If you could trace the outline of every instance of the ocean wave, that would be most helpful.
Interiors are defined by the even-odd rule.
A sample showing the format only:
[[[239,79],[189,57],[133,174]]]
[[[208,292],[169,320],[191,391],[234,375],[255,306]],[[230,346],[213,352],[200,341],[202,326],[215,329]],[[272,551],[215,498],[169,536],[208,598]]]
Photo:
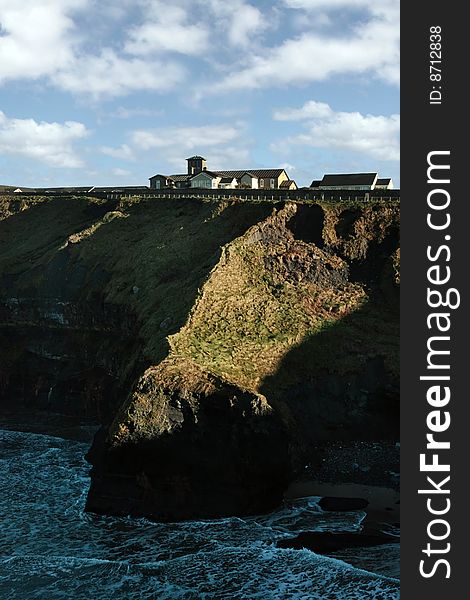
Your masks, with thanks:
[[[0,549],[0,598],[8,600],[25,600],[32,598],[88,600],[153,598],[164,599],[222,599],[269,598],[365,600],[393,600],[399,597],[397,579],[371,572],[394,574],[392,566],[397,564],[396,550],[356,550],[356,554],[338,554],[331,559],[306,550],[281,549],[275,546],[276,540],[304,531],[357,531],[365,513],[329,513],[321,511],[317,498],[305,498],[287,503],[273,514],[244,518],[231,518],[165,524],[127,517],[111,517],[83,513],[89,481],[89,466],[83,458],[88,446],[80,442],[27,433],[0,431],[0,484],[5,491],[0,498],[0,516],[2,520],[2,545]]]

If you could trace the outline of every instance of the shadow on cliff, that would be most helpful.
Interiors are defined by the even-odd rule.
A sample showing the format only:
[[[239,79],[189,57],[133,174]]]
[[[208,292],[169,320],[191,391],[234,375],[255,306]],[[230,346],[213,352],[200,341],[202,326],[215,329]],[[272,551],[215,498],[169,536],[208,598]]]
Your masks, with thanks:
[[[399,318],[398,309],[375,299],[319,333],[304,340],[284,357],[276,373],[266,378],[259,389],[280,414],[292,433],[290,437],[295,448],[293,453],[301,463],[302,456],[311,457],[311,449],[317,442],[341,440],[396,440],[399,436]]]

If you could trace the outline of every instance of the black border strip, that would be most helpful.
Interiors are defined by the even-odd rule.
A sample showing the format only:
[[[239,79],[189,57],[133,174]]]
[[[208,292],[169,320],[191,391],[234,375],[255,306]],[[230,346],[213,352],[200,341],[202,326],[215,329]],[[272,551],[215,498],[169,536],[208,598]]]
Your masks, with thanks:
[[[470,371],[470,358],[467,348],[467,308],[469,269],[466,263],[468,251],[465,239],[470,238],[466,217],[470,200],[465,192],[464,176],[470,169],[464,162],[468,153],[463,144],[468,130],[465,93],[468,29],[456,3],[431,0],[421,4],[409,2],[401,4],[401,110],[402,120],[401,193],[402,236],[401,249],[401,434],[402,472],[401,515],[402,527],[401,594],[404,599],[449,599],[465,597],[468,553],[467,480],[470,438],[469,398],[465,374]],[[427,287],[445,292],[450,288],[457,289],[461,300],[458,308],[430,308],[427,301]],[[435,439],[450,442],[450,450],[426,450],[428,428],[427,417],[434,410],[440,410],[430,425],[444,424],[447,411],[451,420],[448,430],[435,434]],[[431,406],[427,398],[427,389],[433,385],[448,386],[451,394],[450,401],[441,407]],[[431,336],[449,336],[449,341],[435,340],[432,347],[450,351],[449,355],[432,356],[433,364],[449,365],[449,369],[429,369],[427,343]],[[450,464],[450,472],[420,472],[420,454],[427,453],[426,463],[430,462],[435,451],[441,464]],[[448,312],[451,325],[447,333],[437,331],[437,320],[433,318],[429,329],[426,318],[433,312]],[[441,29],[441,64],[432,54],[431,26]],[[434,151],[450,151],[449,155],[433,155],[432,161],[451,165],[448,171],[434,169],[427,178],[428,154]],[[441,278],[450,271],[450,281],[445,284],[429,284],[428,269],[435,264],[440,266],[430,274]],[[434,224],[444,223],[448,213],[451,220],[448,228],[434,231],[426,222],[430,212]],[[418,494],[419,489],[434,489],[427,476],[431,477],[440,489],[449,489],[451,493]],[[449,194],[449,207],[439,211],[428,207],[428,195],[434,188],[429,201],[444,204]],[[420,376],[449,375],[450,381],[420,380]],[[430,104],[431,91],[442,93],[441,104]],[[427,246],[434,258],[440,247],[448,246],[451,255],[444,248],[433,262],[427,255]],[[437,77],[430,79],[432,67],[440,68],[441,80]],[[449,511],[441,515],[429,514],[428,497],[431,509]],[[429,524],[435,519],[447,520],[450,528],[449,535],[445,523]],[[428,526],[433,535],[443,540],[430,540]],[[422,569],[429,577],[420,574],[420,563],[423,559]],[[440,94],[434,93],[432,100],[437,103]],[[432,552],[424,553],[429,542]],[[449,474],[451,479],[441,484]],[[454,292],[452,302],[458,297]]]

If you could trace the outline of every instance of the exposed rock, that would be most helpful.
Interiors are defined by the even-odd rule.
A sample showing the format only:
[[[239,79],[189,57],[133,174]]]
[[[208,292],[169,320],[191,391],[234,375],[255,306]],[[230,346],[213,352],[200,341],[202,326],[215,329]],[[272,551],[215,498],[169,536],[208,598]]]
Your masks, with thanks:
[[[283,426],[263,397],[225,382],[186,361],[165,361],[157,367],[149,369],[139,381],[125,411],[117,417],[105,438],[97,438],[89,456],[93,463],[92,482],[86,509],[102,513],[142,515],[161,520],[167,520],[252,514],[274,508],[281,501],[283,492],[290,477],[287,438]]]
[[[396,439],[398,428],[398,285],[399,281],[398,204],[379,202],[355,205],[179,200],[144,200],[106,201],[90,198],[5,198],[0,201],[0,402],[15,406],[86,416],[103,424],[88,456],[93,466],[88,509],[106,513],[146,515],[158,519],[247,514],[268,510],[281,500],[283,489],[305,464],[315,465],[312,455],[316,444],[324,440]],[[362,480],[376,476],[361,464],[357,471]]]

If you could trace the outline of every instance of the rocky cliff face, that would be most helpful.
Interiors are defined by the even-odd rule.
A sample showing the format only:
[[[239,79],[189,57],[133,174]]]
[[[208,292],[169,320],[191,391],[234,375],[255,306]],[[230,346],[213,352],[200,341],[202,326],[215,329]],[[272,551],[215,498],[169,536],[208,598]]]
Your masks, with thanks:
[[[0,285],[1,403],[87,416],[103,423],[88,456],[93,466],[87,508],[98,512],[145,515],[161,520],[252,513],[276,506],[288,482],[297,474],[313,450],[323,440],[395,439],[398,432],[398,206],[393,204],[337,205],[178,201],[103,201],[95,199],[10,199],[0,199]]]

